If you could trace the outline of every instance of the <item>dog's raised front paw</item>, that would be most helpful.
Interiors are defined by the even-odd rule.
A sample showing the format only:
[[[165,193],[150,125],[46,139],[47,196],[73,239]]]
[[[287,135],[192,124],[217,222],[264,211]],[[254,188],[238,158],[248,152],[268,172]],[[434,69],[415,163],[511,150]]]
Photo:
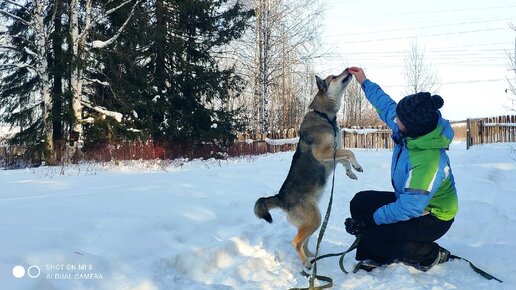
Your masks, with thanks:
[[[359,165],[353,165],[353,167],[355,170],[359,172],[363,172],[363,168]]]
[[[350,178],[356,180],[358,179],[356,175],[350,170],[346,170],[346,175]]]

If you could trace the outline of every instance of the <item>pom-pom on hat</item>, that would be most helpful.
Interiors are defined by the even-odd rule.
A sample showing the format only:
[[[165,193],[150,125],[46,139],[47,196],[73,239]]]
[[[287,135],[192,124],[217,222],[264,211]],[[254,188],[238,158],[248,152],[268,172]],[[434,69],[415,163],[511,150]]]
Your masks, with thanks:
[[[406,129],[405,135],[413,138],[425,135],[432,131],[436,128],[439,117],[438,110],[444,105],[444,100],[438,95],[432,95],[427,92],[422,92],[404,97],[397,105],[396,110],[398,119],[402,122]]]

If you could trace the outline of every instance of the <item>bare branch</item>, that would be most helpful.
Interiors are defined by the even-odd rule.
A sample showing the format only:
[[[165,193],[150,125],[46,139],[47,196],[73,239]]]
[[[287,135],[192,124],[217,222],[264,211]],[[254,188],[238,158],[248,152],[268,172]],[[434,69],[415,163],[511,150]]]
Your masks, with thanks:
[[[0,63],[0,67],[11,68],[27,68],[31,70],[32,72],[36,73],[37,70],[36,67],[33,66],[28,64],[24,64],[6,63]]]
[[[141,0],[138,0],[133,6],[131,11],[129,15],[126,20],[121,27],[120,27],[115,35],[109,39],[105,41],[97,41],[97,40],[92,42],[92,47],[95,48],[103,48],[110,45],[111,44],[119,37],[127,25],[134,14],[134,12],[136,8],[141,2]]]
[[[4,0],[5,2],[13,5],[23,9],[23,10],[28,11],[26,7],[20,4],[10,0]]]
[[[18,21],[24,24],[25,25],[30,26],[33,24],[29,22],[28,22],[21,18],[7,11],[2,9],[1,11],[0,9],[0,14],[2,14],[13,19]]]

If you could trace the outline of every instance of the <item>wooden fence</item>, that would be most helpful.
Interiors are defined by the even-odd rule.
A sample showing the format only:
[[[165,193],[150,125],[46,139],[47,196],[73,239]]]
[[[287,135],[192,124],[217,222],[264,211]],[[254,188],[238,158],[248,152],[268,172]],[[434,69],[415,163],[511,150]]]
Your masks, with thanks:
[[[237,138],[231,146],[219,153],[220,149],[210,145],[184,146],[176,144],[161,144],[150,141],[143,142],[133,141],[120,142],[115,144],[106,144],[96,147],[88,148],[72,158],[73,163],[82,160],[101,161],[124,160],[172,159],[181,157],[188,158],[200,158],[255,155],[295,150],[297,146],[299,133],[297,129],[289,129],[267,134],[261,134],[247,133],[237,134]],[[390,149],[395,145],[391,138],[391,130],[382,126],[365,128],[361,127],[342,128],[344,148]],[[26,156],[26,148],[22,146],[0,146],[0,167],[9,168],[17,168],[24,167],[28,164],[37,165],[41,164],[41,160],[35,163]]]
[[[502,116],[490,118],[474,119],[467,119],[467,137],[466,144],[468,150],[470,146],[482,144],[505,142],[516,142],[516,116],[507,116]]]
[[[383,149],[391,149],[394,147],[394,143],[391,138],[392,132],[389,128],[382,126],[377,126],[375,127],[362,127],[342,128],[343,144],[345,148]],[[268,152],[272,153],[280,151],[291,150],[295,150],[299,133],[297,129],[288,129],[266,134],[254,133],[245,133],[237,134],[236,144],[252,144],[253,147],[260,148],[256,150],[251,151],[264,152]],[[282,147],[280,149],[276,147]]]
[[[374,127],[366,127],[368,128],[360,127],[344,128],[343,131],[344,147],[347,148],[378,149],[391,149],[394,147],[394,143],[391,137],[392,133],[392,129],[382,126],[378,126]]]

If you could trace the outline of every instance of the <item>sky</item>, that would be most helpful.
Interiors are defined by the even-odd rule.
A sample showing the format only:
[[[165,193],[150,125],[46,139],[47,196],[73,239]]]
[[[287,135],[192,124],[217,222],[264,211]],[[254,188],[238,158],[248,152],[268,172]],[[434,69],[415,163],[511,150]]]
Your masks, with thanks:
[[[516,2],[504,0],[490,1],[439,0],[425,1],[393,0],[389,1],[373,0],[329,0],[324,20],[325,28],[321,36],[325,53],[317,62],[317,72],[323,75],[340,73],[342,69],[351,66],[363,67],[368,78],[380,85],[396,102],[405,95],[407,82],[403,76],[405,61],[410,51],[411,43],[415,41],[424,53],[425,64],[433,68],[439,80],[439,93],[445,101],[442,111],[444,117],[451,120],[462,120],[469,118],[497,116],[512,113],[506,108],[512,106],[511,95],[504,91],[509,87],[507,78],[515,80],[514,72],[509,70],[510,62],[508,52],[514,56],[516,33],[510,26],[511,23],[516,26]]]

